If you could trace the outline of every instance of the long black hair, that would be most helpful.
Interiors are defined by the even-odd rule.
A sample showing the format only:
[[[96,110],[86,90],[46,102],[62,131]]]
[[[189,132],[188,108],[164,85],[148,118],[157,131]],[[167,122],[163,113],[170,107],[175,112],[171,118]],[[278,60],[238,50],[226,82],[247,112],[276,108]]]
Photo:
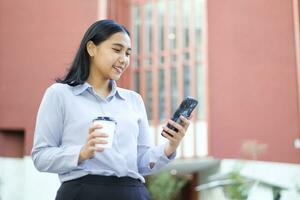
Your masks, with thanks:
[[[87,51],[86,45],[91,40],[95,45],[99,45],[102,42],[106,40],[115,33],[120,32],[124,32],[130,36],[130,34],[126,27],[112,20],[107,19],[103,20],[97,21],[89,27],[81,41],[79,48],[73,61],[67,73],[63,79],[58,78],[55,82],[67,84],[71,86],[74,86],[82,84],[86,81],[89,75],[90,71],[90,57]]]

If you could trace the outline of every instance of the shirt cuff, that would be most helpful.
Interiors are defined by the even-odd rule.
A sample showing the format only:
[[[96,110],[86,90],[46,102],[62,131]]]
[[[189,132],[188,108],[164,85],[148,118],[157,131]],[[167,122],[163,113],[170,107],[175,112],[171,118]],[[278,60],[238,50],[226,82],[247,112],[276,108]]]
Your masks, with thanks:
[[[176,155],[176,151],[173,153],[168,157],[166,155],[164,151],[165,147],[166,147],[167,143],[163,144],[158,146],[157,147],[153,152],[153,153],[150,158],[150,162],[152,162],[156,163],[157,161],[161,161],[166,163],[170,162],[170,161],[175,159]]]
[[[75,146],[69,146],[65,148],[66,153],[65,151],[66,155],[65,157],[64,163],[69,163],[68,166],[68,168],[74,169],[74,168],[78,167],[79,163],[79,159],[80,151],[82,147],[82,145],[77,145]]]

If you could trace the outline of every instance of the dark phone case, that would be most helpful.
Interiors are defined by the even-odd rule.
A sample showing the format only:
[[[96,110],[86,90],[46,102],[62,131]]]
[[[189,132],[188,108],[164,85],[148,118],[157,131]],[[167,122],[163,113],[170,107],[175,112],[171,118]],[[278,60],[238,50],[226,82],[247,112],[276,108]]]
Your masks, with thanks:
[[[179,107],[178,107],[173,116],[171,119],[176,122],[179,123],[180,123],[180,115],[182,115],[187,118],[188,116],[189,118],[191,114],[195,107],[197,106],[198,102],[197,100],[191,97],[186,97],[181,103]],[[167,124],[167,127],[175,131],[176,132],[179,130],[169,124]]]

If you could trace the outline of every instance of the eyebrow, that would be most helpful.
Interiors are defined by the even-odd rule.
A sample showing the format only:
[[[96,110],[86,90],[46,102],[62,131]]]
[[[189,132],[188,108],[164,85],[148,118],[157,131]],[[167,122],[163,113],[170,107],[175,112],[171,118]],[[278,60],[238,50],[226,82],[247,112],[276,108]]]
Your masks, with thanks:
[[[126,46],[122,45],[124,44],[116,43],[111,44],[114,45],[124,48]],[[131,48],[126,49],[130,51],[131,51]]]

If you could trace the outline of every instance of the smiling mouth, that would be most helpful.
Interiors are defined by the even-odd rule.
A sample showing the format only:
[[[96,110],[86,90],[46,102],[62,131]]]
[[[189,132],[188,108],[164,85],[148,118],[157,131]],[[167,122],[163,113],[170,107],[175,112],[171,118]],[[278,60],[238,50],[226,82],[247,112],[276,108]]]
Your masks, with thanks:
[[[123,71],[123,67],[119,66],[117,66],[113,65],[113,67],[118,73],[122,73]]]

